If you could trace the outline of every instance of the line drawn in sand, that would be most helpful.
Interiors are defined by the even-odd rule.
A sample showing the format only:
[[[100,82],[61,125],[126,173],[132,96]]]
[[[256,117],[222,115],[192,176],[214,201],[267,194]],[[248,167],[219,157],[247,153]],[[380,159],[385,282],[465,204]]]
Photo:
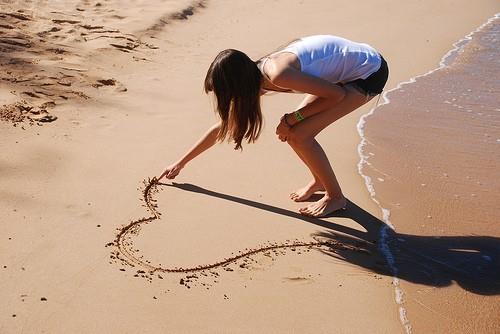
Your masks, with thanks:
[[[142,200],[150,216],[137,219],[117,229],[117,233],[114,241],[105,245],[114,248],[110,256],[112,263],[117,263],[137,269],[135,277],[142,277],[151,282],[154,277],[163,278],[162,274],[171,273],[177,273],[190,274],[180,280],[180,284],[190,288],[189,283],[200,276],[220,276],[216,269],[222,269],[226,271],[235,271],[229,266],[238,264],[240,268],[248,269],[248,262],[252,261],[251,257],[258,254],[268,256],[284,254],[284,250],[295,251],[298,247],[306,250],[317,249],[333,252],[341,250],[363,251],[363,249],[341,243],[330,238],[323,240],[315,236],[310,241],[288,240],[284,242],[263,244],[249,249],[241,250],[224,259],[205,264],[188,267],[171,267],[159,264],[153,264],[138,253],[134,246],[133,238],[139,234],[144,226],[160,219],[161,214],[156,201],[153,196],[160,191],[160,186],[169,184],[162,184],[155,178],[143,180]],[[123,268],[119,270],[126,271]]]

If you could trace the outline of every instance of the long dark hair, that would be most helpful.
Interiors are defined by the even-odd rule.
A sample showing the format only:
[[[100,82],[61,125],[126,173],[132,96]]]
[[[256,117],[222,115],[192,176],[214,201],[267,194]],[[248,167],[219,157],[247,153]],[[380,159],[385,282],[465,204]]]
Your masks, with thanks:
[[[259,137],[262,127],[263,120],[260,105],[260,92],[262,79],[262,75],[255,62],[250,59],[246,54],[240,51],[232,49],[228,49],[220,52],[209,67],[204,83],[204,89],[206,93],[214,92],[216,99],[216,110],[221,119],[221,126],[217,139],[221,141],[228,137],[228,140],[233,140],[235,144],[235,149],[242,149],[242,142],[244,138],[249,143],[254,142]]]

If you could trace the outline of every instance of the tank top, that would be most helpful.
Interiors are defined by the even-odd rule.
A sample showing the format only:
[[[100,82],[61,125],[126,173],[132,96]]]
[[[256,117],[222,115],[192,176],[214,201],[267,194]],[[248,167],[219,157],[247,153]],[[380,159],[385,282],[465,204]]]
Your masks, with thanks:
[[[301,65],[301,72],[330,81],[334,83],[344,83],[359,79],[365,79],[379,69],[381,64],[380,54],[372,47],[368,44],[351,41],[347,39],[331,35],[314,35],[302,38],[292,43],[282,50],[277,52],[290,52],[296,55]]]

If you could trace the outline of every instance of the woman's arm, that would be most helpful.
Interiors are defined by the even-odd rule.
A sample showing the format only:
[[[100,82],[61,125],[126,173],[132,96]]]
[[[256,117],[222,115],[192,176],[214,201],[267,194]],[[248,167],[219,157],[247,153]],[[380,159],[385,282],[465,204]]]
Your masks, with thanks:
[[[218,123],[209,128],[208,130],[195,144],[183,157],[176,162],[166,168],[162,174],[158,177],[158,181],[165,177],[168,179],[172,179],[176,177],[184,166],[190,161],[203,152],[214,145],[217,141],[217,135],[219,131],[220,127],[220,123]]]

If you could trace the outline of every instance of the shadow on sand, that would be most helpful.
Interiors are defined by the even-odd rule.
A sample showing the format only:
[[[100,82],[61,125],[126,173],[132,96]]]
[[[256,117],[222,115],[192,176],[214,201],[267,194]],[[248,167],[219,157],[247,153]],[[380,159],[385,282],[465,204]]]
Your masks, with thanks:
[[[327,231],[317,234],[316,237],[330,239],[363,249],[363,252],[354,252],[350,250],[336,250],[332,252],[322,251],[328,255],[367,269],[378,274],[397,277],[410,282],[437,287],[443,287],[448,286],[455,282],[463,288],[473,293],[483,295],[500,295],[500,238],[484,236],[420,236],[396,233],[384,223],[349,200],[346,211],[334,214],[329,217],[342,217],[351,219],[365,228],[366,232],[361,231],[323,219],[303,216],[295,212],[259,202],[209,190],[191,184],[181,183],[174,183],[170,184],[160,183],[163,185],[239,203],[252,207],[308,222],[325,228]],[[388,250],[391,254],[394,261],[393,265],[387,263],[387,257],[383,254],[382,249]],[[383,245],[380,240],[381,230],[385,235]]]

